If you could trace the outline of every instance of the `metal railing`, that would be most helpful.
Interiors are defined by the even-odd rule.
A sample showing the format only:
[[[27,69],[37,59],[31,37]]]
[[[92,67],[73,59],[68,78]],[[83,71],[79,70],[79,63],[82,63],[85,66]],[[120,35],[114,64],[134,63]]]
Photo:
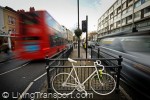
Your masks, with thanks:
[[[67,59],[71,52],[72,52],[73,48],[72,46],[71,48],[64,51],[58,58],[54,59],[53,59],[46,57],[46,66],[47,76],[48,92],[53,92],[53,90],[51,85],[52,79],[55,78],[53,77],[59,73],[64,72],[70,73],[68,72],[70,72],[72,68],[71,63],[67,63],[68,59]],[[118,58],[95,58],[87,59],[75,58],[71,58],[73,59],[77,61],[78,61],[77,66],[87,66],[92,65],[92,66],[94,65],[93,61],[99,60],[103,62],[104,61],[116,61],[118,62],[117,65],[105,66],[105,72],[110,74],[115,78],[116,82],[116,91],[119,91],[120,72],[121,72],[122,67],[121,63],[123,59],[122,58],[120,55]],[[90,76],[90,74],[94,71],[92,70],[96,70],[92,67],[87,67],[89,68],[77,68],[77,73],[79,76],[81,82],[83,81],[88,77],[86,76]],[[85,83],[86,89],[87,91],[91,91],[89,82],[88,81],[87,83]],[[99,66],[98,69],[100,68]],[[111,72],[113,71],[114,73]],[[64,65],[65,63],[65,67]],[[66,89],[65,91],[67,91]]]

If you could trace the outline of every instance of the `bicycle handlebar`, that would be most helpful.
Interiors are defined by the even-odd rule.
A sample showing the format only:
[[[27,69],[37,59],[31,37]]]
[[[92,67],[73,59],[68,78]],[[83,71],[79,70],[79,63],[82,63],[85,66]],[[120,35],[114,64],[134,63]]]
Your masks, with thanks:
[[[97,65],[101,67],[102,67],[102,72],[104,70],[104,66],[102,65],[100,60],[96,60],[96,62],[94,62],[95,67]]]

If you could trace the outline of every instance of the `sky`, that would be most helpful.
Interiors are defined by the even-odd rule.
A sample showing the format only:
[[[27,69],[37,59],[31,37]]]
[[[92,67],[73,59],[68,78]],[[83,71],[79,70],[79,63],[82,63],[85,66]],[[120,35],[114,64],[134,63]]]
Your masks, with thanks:
[[[25,11],[29,11],[30,6],[35,8],[35,10],[47,10],[59,24],[64,25],[64,26],[72,31],[74,31],[77,27],[78,20],[77,9],[77,0],[0,0],[0,6],[4,6],[2,7],[8,6],[16,10],[24,9]],[[81,27],[81,21],[86,19],[86,14],[88,17],[88,30],[89,32],[93,31],[97,31],[98,18],[100,18],[116,0],[79,0],[79,11],[80,29]]]

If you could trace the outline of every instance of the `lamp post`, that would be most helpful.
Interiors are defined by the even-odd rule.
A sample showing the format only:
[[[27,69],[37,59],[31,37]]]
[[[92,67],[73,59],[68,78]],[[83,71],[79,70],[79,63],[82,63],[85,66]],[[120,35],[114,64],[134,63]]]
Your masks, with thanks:
[[[8,46],[11,51],[11,30],[8,30]]]
[[[80,58],[80,36],[78,36],[78,58]],[[77,0],[77,4],[78,12],[78,29],[76,30],[80,30],[79,27],[79,0]]]

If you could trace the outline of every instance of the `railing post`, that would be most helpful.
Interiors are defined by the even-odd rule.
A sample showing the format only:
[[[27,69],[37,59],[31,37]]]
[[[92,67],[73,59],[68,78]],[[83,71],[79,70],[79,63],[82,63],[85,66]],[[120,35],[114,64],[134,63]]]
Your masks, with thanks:
[[[46,68],[47,76],[47,80],[48,90],[47,90],[50,94],[51,91],[50,80],[49,67],[50,69],[49,63],[48,54],[45,59],[46,59]]]
[[[92,50],[92,46],[91,48],[91,59],[92,57],[93,53]]]
[[[63,60],[65,57],[65,51],[64,49],[62,56]],[[64,59],[62,64],[64,65]]]
[[[118,94],[119,90],[120,78],[121,77],[120,73],[121,75],[121,68],[122,70],[121,62],[123,61],[122,56],[119,55],[118,64],[118,70],[117,74],[117,78],[116,82],[117,80],[116,87],[116,91]]]

